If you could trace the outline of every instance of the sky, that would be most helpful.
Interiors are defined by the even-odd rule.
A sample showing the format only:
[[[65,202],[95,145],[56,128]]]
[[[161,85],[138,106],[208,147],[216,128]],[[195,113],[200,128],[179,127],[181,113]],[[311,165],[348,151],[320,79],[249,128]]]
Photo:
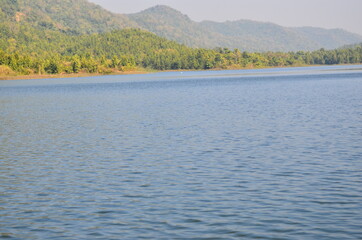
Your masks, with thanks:
[[[230,20],[235,20],[246,19],[258,21],[275,23],[283,26],[290,27],[309,26],[327,28],[341,28],[362,35],[362,0],[88,0],[116,13],[132,13],[139,12],[155,5],[167,5],[182,12],[190,17],[193,21],[211,20],[220,22]]]

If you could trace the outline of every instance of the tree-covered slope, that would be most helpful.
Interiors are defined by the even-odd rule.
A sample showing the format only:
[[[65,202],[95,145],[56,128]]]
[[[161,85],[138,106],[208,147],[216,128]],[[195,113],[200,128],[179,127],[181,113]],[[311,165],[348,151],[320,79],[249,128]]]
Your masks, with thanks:
[[[293,30],[303,35],[307,38],[311,39],[321,48],[332,49],[340,47],[344,45],[354,44],[355,43],[362,42],[362,38],[360,35],[348,32],[342,29],[331,29],[329,30],[321,28],[309,27],[300,27],[298,28],[293,28]]]
[[[197,23],[193,21],[187,16],[176,10],[164,5],[159,5],[145,10],[139,13],[127,15],[128,17],[144,29],[152,32],[158,35],[192,47],[201,47],[212,48],[219,45],[218,42],[223,36],[215,32],[209,31],[205,29]]]
[[[313,50],[322,48],[329,49],[362,41],[362,37],[342,30],[329,30],[317,28],[287,28],[274,24],[244,20],[219,23],[210,21],[198,22],[193,21],[187,16],[178,11],[166,6],[156,6],[136,14],[125,15],[112,13],[95,4],[91,3],[86,0],[0,0],[0,33],[9,39],[15,39],[15,34],[24,38],[31,38],[44,32],[48,38],[58,38],[56,31],[72,35],[76,35],[106,32],[128,28],[141,28],[171,40],[193,47],[211,48],[220,47],[237,48],[243,51],[286,51]],[[2,41],[1,45],[15,44],[14,42]],[[18,42],[16,47],[21,47]]]
[[[350,49],[357,48],[359,48],[357,47],[362,48],[362,42],[355,44],[345,45],[339,48],[340,49]]]
[[[229,21],[221,23],[209,21],[205,21],[200,23],[205,29],[222,34],[227,40],[222,42],[225,46],[234,47],[241,49],[245,49],[249,51],[280,51],[303,50],[311,50],[319,48],[312,40],[290,29],[271,23],[267,23],[245,20],[241,20],[237,21]]]
[[[230,46],[231,45],[241,49],[250,49],[253,51],[289,51],[310,50],[314,50],[322,48],[331,49],[337,48],[341,46],[356,43],[362,41],[362,36],[345,31],[341,29],[331,29],[331,30],[320,28],[310,27],[288,28],[271,23],[267,23],[245,20],[241,20],[237,21],[229,21],[220,23],[209,21],[200,22],[205,29],[222,34],[223,35],[229,37],[229,42],[224,42],[224,46],[232,47]]]
[[[69,33],[78,34],[101,32],[105,32],[117,29],[139,27],[125,15],[111,13],[97,5],[84,0],[1,0],[1,18],[13,22],[23,22],[31,24],[34,28],[58,30]]]
[[[133,70],[141,68],[148,68],[160,70],[182,69],[247,68],[274,66],[299,66],[307,64],[319,64],[362,63],[362,48],[358,46],[351,48],[326,51],[322,50],[312,52],[280,53],[253,53],[241,52],[236,49],[232,51],[226,48],[219,48],[214,50],[191,48],[158,36],[146,31],[134,29],[117,30],[110,32],[79,35],[71,35],[54,30],[42,31],[33,27],[20,24],[18,34],[13,34],[14,38],[8,39],[8,45],[0,48],[0,75],[5,76],[16,74],[57,74],[86,72],[91,73],[107,73]]]
[[[131,14],[127,16],[143,28],[159,35],[175,41],[195,47],[204,47],[211,48],[220,47],[237,48],[243,51],[285,51],[314,50],[322,48],[331,49],[344,45],[351,44],[362,41],[362,36],[341,30],[330,30],[318,28],[288,28],[280,26],[276,24],[245,20],[221,22],[205,21],[199,23],[193,21],[187,16],[178,11],[166,6],[156,6],[136,14]]]

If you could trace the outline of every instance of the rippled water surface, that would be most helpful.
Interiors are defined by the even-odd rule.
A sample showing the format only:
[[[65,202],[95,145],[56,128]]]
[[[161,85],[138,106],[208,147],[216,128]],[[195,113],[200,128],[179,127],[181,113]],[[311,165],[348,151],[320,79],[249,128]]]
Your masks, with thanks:
[[[0,238],[17,239],[287,239],[362,239],[362,66],[346,66],[257,70],[171,73],[125,76],[112,76],[71,79],[0,81]]]

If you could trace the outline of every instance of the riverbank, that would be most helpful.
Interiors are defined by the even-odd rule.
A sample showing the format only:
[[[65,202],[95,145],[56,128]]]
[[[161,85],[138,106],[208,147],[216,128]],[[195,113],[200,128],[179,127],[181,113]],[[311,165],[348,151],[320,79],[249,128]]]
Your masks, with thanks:
[[[40,74],[20,75],[0,75],[0,80],[22,80],[39,79],[43,79],[64,78],[68,78],[89,77],[95,76],[114,75],[120,75],[141,74],[145,74],[153,72],[152,70],[136,70],[132,71],[121,71],[113,72],[105,74],[103,73],[73,73],[69,74],[65,73],[57,74]]]
[[[96,76],[117,75],[145,74],[160,72],[176,72],[199,71],[207,71],[205,70],[188,69],[166,70],[161,70],[149,69],[139,68],[139,69],[128,71],[115,71],[107,73],[92,73],[84,72],[76,73],[44,74],[39,74],[19,75],[13,72],[6,74],[0,74],[0,80],[21,80],[40,79],[44,79],[67,78],[90,77]],[[301,67],[305,67],[308,65],[294,65],[292,66],[281,66],[273,67],[269,66],[257,67],[242,67],[242,68],[234,66],[230,66],[226,69],[220,68],[215,68],[206,70],[208,71],[231,70],[236,70],[257,69],[268,68]]]
[[[199,71],[209,71],[232,70],[240,70],[261,69],[280,68],[303,67],[310,67],[323,66],[321,65],[304,65],[297,64],[299,65],[283,66],[277,66],[247,67],[242,68],[233,66],[226,68],[228,69],[217,68],[205,70],[188,69],[168,70],[141,69],[134,70],[128,71],[116,71],[108,73],[91,73],[83,72],[66,74],[68,73],[54,74],[40,74],[18,75],[14,74],[6,75],[0,75],[0,80],[22,80],[41,79],[45,79],[68,78],[91,77],[97,76],[116,75],[126,75],[141,74],[145,74],[161,72],[176,72]],[[328,65],[331,66],[357,65],[361,63],[357,63],[355,64],[344,64]]]

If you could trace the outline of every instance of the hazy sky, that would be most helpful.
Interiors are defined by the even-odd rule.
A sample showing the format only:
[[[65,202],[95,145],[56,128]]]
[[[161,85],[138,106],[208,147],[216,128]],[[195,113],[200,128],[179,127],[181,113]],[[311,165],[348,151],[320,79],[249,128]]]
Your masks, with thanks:
[[[88,0],[96,3],[113,12],[122,13],[134,13],[159,4],[167,5],[180,11],[196,21],[209,20],[220,21],[246,19],[276,23],[283,26],[310,26],[328,28],[342,28],[362,35],[362,0]]]

